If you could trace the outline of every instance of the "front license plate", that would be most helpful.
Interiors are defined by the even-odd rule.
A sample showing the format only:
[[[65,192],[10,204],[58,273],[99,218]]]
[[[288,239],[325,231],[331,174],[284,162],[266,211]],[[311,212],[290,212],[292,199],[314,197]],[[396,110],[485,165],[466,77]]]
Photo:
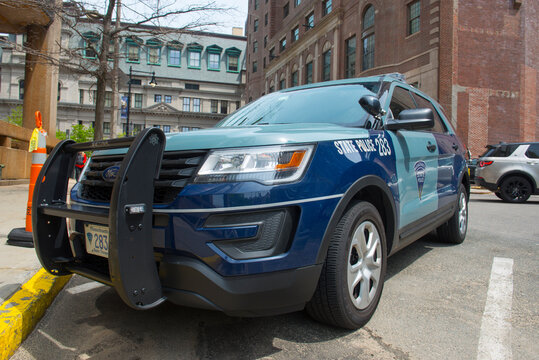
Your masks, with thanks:
[[[108,227],[99,225],[91,224],[85,224],[84,227],[85,231],[85,235],[86,249],[88,253],[99,256],[103,257],[108,258],[109,236],[109,231]]]

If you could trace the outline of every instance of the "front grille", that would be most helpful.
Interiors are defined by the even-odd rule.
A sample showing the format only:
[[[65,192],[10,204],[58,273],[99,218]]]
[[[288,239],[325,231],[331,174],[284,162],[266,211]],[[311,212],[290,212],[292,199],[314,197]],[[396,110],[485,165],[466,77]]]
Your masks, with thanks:
[[[172,202],[183,188],[188,184],[196,173],[208,151],[202,150],[194,150],[192,151],[181,151],[165,152],[161,164],[159,179],[154,182],[154,204],[164,204]],[[87,200],[99,202],[109,202],[112,194],[113,182],[104,181],[103,172],[107,169],[113,166],[120,166],[125,155],[120,155],[98,155],[91,158],[85,175],[81,181],[81,186],[80,197]]]

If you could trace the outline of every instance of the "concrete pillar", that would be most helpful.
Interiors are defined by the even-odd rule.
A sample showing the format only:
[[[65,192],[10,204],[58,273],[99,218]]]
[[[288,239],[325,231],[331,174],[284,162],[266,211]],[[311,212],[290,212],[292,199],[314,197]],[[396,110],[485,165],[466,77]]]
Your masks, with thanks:
[[[34,113],[38,110],[41,112],[43,120],[43,128],[54,137],[56,130],[57,104],[58,88],[58,67],[42,56],[27,53],[26,57],[25,74],[25,82],[23,112],[23,126],[30,129],[35,128],[35,118]],[[28,25],[27,32],[28,46],[46,56],[57,61],[59,58],[59,45],[61,33],[61,21],[57,16],[48,28],[38,25]]]

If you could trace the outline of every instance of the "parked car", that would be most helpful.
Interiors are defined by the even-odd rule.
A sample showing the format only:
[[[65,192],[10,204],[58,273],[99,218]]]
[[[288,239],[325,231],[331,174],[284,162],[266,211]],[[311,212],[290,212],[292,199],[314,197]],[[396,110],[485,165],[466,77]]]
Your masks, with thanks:
[[[388,75],[307,85],[268,94],[224,118],[215,128],[185,133],[165,134],[157,128],[144,129],[137,137],[81,144],[66,140],[57,145],[49,157],[37,181],[32,211],[35,247],[44,268],[57,275],[76,273],[112,286],[128,306],[138,309],[149,309],[166,300],[182,305],[222,311],[232,315],[253,316],[278,314],[305,309],[318,321],[350,329],[361,327],[371,318],[378,304],[385,279],[388,256],[435,229],[441,242],[460,243],[465,239],[468,222],[469,181],[463,146],[439,105],[427,95],[406,84],[401,75]],[[71,204],[66,203],[67,181],[77,151],[95,150],[71,194]]]
[[[527,201],[530,195],[539,194],[539,142],[529,142],[525,143],[502,143],[494,145],[488,145],[486,151],[476,160],[475,183],[492,191],[501,199],[507,202],[514,202],[519,203]]]

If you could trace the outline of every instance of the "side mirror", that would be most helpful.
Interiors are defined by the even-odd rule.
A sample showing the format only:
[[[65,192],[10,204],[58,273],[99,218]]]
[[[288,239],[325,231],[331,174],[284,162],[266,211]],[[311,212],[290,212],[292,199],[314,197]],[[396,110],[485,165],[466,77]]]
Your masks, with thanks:
[[[379,101],[375,96],[369,95],[365,95],[360,98],[359,103],[366,112],[371,115],[375,117],[377,117],[382,114],[382,110],[381,105]]]
[[[428,108],[423,108],[419,109],[410,109],[401,111],[399,115],[397,120],[389,119],[383,127],[387,130],[413,130],[428,129],[434,127],[434,115],[432,109]]]

